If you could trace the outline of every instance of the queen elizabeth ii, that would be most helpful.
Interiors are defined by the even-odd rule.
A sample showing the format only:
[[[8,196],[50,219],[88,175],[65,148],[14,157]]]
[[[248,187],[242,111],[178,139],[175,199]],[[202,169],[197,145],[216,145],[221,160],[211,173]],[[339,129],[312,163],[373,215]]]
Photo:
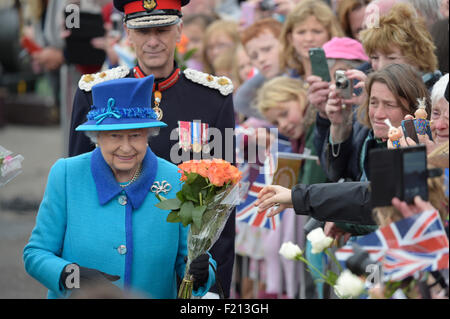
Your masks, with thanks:
[[[105,282],[115,289],[119,288],[152,298],[176,298],[176,275],[183,279],[187,249],[187,228],[178,223],[166,222],[168,212],[154,207],[158,201],[155,194],[159,193],[172,198],[180,189],[180,175],[176,166],[154,154],[148,145],[148,137],[167,124],[158,120],[150,105],[154,78],[152,75],[142,79],[125,78],[101,83],[92,87],[93,104],[85,122],[75,130],[84,131],[98,145],[94,151],[70,158],[60,159],[51,167],[45,192],[38,213],[35,226],[23,253],[25,269],[33,277],[49,289],[48,298],[69,297],[78,287],[82,289],[93,283]],[[190,269],[194,277],[194,295],[203,296],[215,282],[214,270],[215,262],[206,254],[193,261]]]

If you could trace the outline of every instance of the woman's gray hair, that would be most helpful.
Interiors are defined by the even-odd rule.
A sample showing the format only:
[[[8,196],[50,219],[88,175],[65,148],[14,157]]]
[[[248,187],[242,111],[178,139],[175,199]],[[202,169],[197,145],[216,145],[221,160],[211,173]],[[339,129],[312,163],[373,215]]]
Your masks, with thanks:
[[[440,10],[441,4],[441,0],[402,0],[399,2],[407,3],[413,6],[416,11],[425,21],[428,27],[429,27],[437,21],[444,18],[443,17]]]
[[[447,74],[441,77],[434,85],[432,89],[431,95],[431,99],[432,105],[435,105],[441,98],[445,98],[445,93],[449,80],[449,75],[447,72]]]
[[[97,144],[99,134],[103,131],[84,131],[85,135],[89,138],[92,144]],[[159,127],[150,127],[152,128],[148,128],[147,135],[148,139],[159,135],[160,129]]]

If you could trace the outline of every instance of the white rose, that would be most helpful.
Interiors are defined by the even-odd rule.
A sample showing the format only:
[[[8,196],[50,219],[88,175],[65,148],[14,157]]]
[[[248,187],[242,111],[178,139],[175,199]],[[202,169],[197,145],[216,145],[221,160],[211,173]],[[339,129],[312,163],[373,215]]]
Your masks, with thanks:
[[[364,281],[360,278],[352,273],[347,269],[342,272],[338,278],[334,287],[335,292],[338,297],[342,298],[357,297],[363,292],[364,288]]]
[[[300,255],[302,254],[302,250],[300,249],[298,245],[294,244],[293,243],[289,241],[282,244],[279,250],[279,254],[281,254],[284,258],[292,260],[295,260],[296,256]]]
[[[314,254],[320,253],[321,252],[326,248],[330,247],[333,241],[333,238],[329,237],[324,234],[323,229],[319,227],[315,229],[308,233],[307,238],[311,243],[312,248],[311,252]]]

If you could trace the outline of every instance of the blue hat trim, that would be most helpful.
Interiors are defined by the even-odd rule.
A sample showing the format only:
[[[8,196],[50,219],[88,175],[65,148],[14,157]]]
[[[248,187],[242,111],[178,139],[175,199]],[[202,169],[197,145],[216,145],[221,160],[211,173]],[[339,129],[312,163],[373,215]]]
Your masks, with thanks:
[[[157,116],[153,109],[147,107],[147,108],[136,107],[130,108],[113,108],[115,103],[115,98],[109,98],[107,108],[95,108],[91,106],[92,110],[87,114],[87,120],[95,120],[96,124],[100,124],[104,120],[109,117],[113,117],[117,119],[124,118],[130,118],[151,119],[156,120]]]
[[[92,89],[93,95],[93,104],[90,111],[87,115],[87,121],[76,128],[76,131],[97,131],[116,130],[135,129],[153,127],[167,127],[167,124],[158,120],[155,111],[148,104],[150,104],[154,78],[153,75],[142,79],[123,79],[113,80],[95,85]]]

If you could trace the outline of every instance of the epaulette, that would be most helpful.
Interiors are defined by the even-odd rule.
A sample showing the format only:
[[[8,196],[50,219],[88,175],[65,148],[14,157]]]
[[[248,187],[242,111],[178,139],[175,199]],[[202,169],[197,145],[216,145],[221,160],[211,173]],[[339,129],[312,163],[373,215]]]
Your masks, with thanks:
[[[126,66],[120,66],[115,68],[110,69],[100,72],[92,74],[86,74],[81,77],[79,81],[78,85],[81,90],[87,91],[91,91],[92,87],[97,84],[103,82],[110,80],[122,78],[126,76],[130,71]]]
[[[231,80],[227,77],[223,76],[218,77],[210,74],[199,71],[193,69],[187,68],[184,72],[186,78],[196,83],[201,84],[210,88],[219,90],[222,95],[226,96],[233,92],[234,88]]]

